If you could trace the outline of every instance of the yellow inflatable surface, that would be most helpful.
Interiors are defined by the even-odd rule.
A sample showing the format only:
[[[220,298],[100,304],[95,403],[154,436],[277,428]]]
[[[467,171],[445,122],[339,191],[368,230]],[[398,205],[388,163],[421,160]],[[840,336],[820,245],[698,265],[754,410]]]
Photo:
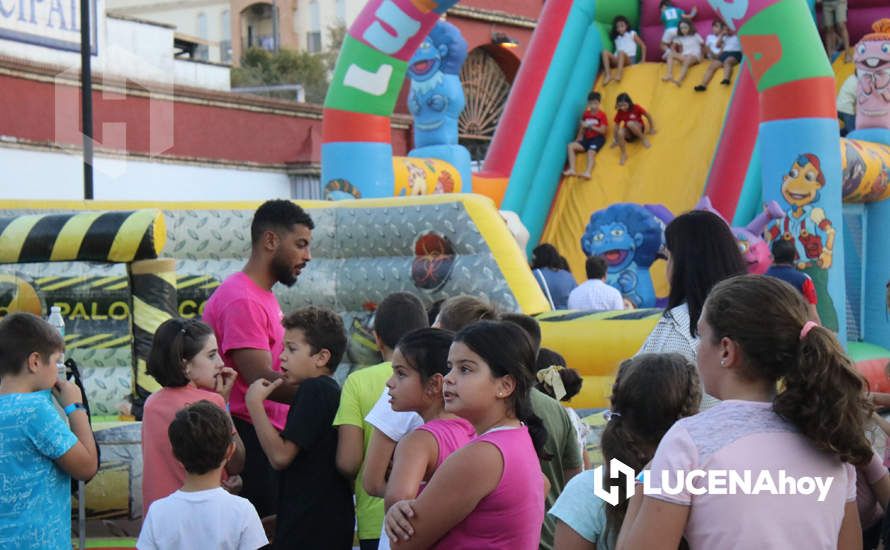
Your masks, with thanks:
[[[637,310],[593,313],[573,311],[553,311],[536,316],[542,331],[542,346],[559,352],[566,360],[568,366],[579,371],[584,380],[581,392],[571,400],[571,406],[577,408],[598,408],[607,407],[614,374],[622,361],[633,356],[638,350],[657,322],[662,312],[657,309],[641,309]]]
[[[567,259],[577,279],[584,280],[584,255],[580,247],[580,239],[592,212],[620,202],[663,205],[676,214],[692,208],[701,196],[732,90],[732,86],[720,86],[718,75],[713,79],[706,92],[694,92],[693,87],[700,81],[705,65],[694,66],[682,87],[660,81],[666,66],[661,63],[645,63],[628,68],[621,82],[596,87],[603,95],[602,107],[609,119],[609,136],[604,151],[598,154],[591,179],[568,177],[563,179],[542,237],[542,241],[554,244]],[[652,149],[645,149],[638,142],[628,145],[628,162],[620,167],[618,148],[611,148],[616,95],[624,91],[653,116],[657,133],[650,137]],[[662,265],[660,261],[651,268],[657,295],[662,296],[668,293]],[[584,172],[586,159],[584,154],[577,157],[577,171]]]

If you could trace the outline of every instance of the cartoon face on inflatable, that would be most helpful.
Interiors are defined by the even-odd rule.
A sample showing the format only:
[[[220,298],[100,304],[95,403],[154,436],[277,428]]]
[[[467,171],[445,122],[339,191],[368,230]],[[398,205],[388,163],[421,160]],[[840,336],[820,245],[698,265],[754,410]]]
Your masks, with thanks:
[[[409,62],[408,69],[409,77],[413,80],[422,82],[430,80],[433,76],[437,74],[442,66],[443,58],[448,55],[448,46],[445,44],[441,44],[437,47],[428,36],[421,44],[418,49],[413,55]]]
[[[783,198],[791,205],[800,208],[818,200],[820,189],[825,185],[825,179],[820,167],[819,159],[811,154],[803,154],[796,159],[786,175],[784,175],[781,190]]]
[[[737,241],[740,250],[747,264],[749,273],[756,274],[764,274],[772,264],[772,258],[768,243],[762,237],[764,230],[770,221],[784,217],[784,213],[780,205],[775,200],[765,205],[764,210],[747,225],[743,227],[735,226],[730,228]],[[709,211],[721,217],[723,216],[713,207],[708,197],[704,197],[699,202],[695,209]]]
[[[590,241],[591,255],[598,255],[605,259],[610,270],[620,270],[628,267],[633,260],[635,250],[643,241],[643,235],[638,232],[631,234],[624,223],[617,222],[601,225],[593,234]]]
[[[854,60],[858,77],[856,123],[856,128],[890,128],[890,19],[881,19],[873,24],[873,33],[865,35],[854,48]]]
[[[587,256],[598,255],[605,259],[608,265],[607,282],[621,291],[623,296],[637,307],[654,307],[656,298],[649,271],[663,242],[663,228],[672,217],[664,207],[651,205],[644,206],[630,203],[619,203],[593,213],[581,239],[581,248]]]

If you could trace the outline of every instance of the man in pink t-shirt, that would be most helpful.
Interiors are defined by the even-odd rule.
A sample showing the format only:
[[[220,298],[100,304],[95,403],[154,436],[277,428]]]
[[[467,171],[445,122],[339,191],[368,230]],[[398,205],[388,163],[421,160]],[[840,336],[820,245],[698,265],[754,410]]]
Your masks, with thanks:
[[[281,323],[283,313],[271,289],[277,281],[291,287],[311,258],[310,250],[311,234],[314,224],[309,215],[293,202],[285,200],[270,200],[258,207],[251,224],[252,253],[243,270],[228,277],[206,302],[202,320],[214,329],[225,364],[239,372],[230,397],[231,415],[245,446],[246,462],[242,473],[243,487],[241,495],[251,501],[262,518],[276,513],[277,477],[258,441],[245,405],[244,396],[250,384],[260,378],[275,380],[281,377],[280,358],[283,348],[284,329]],[[269,397],[264,406],[273,425],[280,430],[284,427],[290,403],[296,392],[296,387],[282,383]]]

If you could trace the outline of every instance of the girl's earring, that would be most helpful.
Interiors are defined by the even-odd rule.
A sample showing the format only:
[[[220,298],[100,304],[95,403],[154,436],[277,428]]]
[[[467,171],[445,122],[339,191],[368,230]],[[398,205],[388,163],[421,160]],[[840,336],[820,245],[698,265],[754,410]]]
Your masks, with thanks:
[[[721,366],[725,366],[726,362],[726,360],[725,358],[721,358],[720,363]]]

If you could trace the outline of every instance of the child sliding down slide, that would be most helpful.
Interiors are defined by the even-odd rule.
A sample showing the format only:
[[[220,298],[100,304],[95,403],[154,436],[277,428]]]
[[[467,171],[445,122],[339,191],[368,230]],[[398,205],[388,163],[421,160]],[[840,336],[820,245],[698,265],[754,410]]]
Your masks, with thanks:
[[[626,144],[639,138],[644,147],[648,148],[652,145],[646,137],[647,133],[651,135],[656,133],[654,121],[650,114],[640,106],[634,104],[628,93],[622,93],[617,96],[616,104],[617,112],[614,118],[616,124],[614,132],[614,141],[610,147],[620,147],[621,154],[619,164],[624,165],[627,160]],[[644,121],[644,117],[648,125],[648,132]]]
[[[582,177],[589,179],[595,163],[595,156],[605,143],[605,135],[607,131],[608,121],[604,112],[600,110],[601,95],[597,92],[591,92],[588,96],[588,104],[582,116],[582,121],[578,132],[577,141],[570,142],[567,148],[568,168],[563,174],[567,176],[577,176],[575,161],[576,153],[587,151],[587,165]]]

